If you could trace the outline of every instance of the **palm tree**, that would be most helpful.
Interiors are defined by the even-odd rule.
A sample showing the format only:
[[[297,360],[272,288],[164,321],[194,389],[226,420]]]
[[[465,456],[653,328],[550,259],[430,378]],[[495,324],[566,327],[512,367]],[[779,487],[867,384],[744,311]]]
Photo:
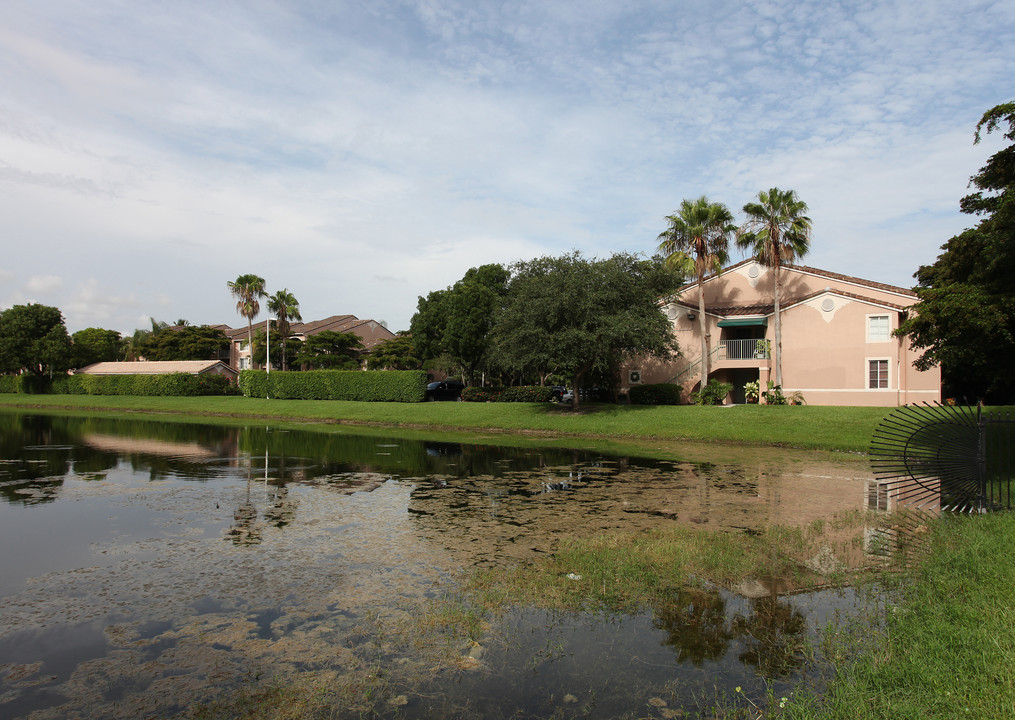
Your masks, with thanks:
[[[277,320],[277,329],[281,336],[282,346],[282,371],[287,370],[287,356],[286,351],[290,320],[302,321],[297,299],[286,288],[278,291],[273,295],[268,297],[268,309],[270,314],[274,314]]]
[[[660,252],[664,253],[669,264],[687,274],[694,274],[697,278],[699,309],[699,325],[701,336],[701,372],[700,389],[704,390],[708,380],[710,337],[707,332],[703,286],[704,276],[709,272],[720,273],[724,264],[728,261],[729,242],[736,229],[731,212],[723,203],[711,203],[704,195],[695,200],[683,200],[679,212],[667,217],[669,228],[658,236]]]
[[[782,370],[782,359],[780,301],[781,284],[780,271],[782,265],[791,265],[808,252],[811,232],[811,219],[805,215],[809,207],[791,190],[783,191],[778,188],[758,192],[757,202],[747,203],[742,210],[749,218],[739,230],[736,243],[739,247],[750,251],[755,259],[772,269],[774,281],[774,303],[776,362],[776,384],[781,387],[783,383]]]
[[[265,279],[253,274],[239,275],[236,281],[226,282],[232,294],[237,300],[237,310],[241,316],[248,320],[248,348],[252,349],[252,321],[260,312],[259,299],[267,295],[264,289]]]

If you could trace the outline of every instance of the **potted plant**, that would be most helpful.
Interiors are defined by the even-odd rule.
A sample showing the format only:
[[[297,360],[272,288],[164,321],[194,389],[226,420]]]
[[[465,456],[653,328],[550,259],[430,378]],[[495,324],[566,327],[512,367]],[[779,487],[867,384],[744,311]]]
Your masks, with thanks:
[[[755,404],[759,402],[760,394],[760,381],[745,382],[744,389],[746,402]]]

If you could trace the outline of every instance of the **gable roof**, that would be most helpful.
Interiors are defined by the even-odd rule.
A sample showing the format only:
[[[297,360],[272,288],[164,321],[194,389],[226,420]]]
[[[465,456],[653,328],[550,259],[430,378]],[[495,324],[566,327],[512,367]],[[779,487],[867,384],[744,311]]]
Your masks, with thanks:
[[[154,374],[179,373],[201,374],[214,370],[225,371],[233,375],[237,374],[235,370],[222,361],[214,360],[195,360],[193,361],[142,361],[102,362],[91,364],[75,371],[80,374],[104,375],[139,374],[149,375]]]
[[[802,265],[792,264],[782,265],[782,270],[793,271],[868,288],[901,295],[910,298],[917,298],[916,293],[910,289],[851,276]],[[702,282],[709,282],[721,277],[723,273],[729,272],[756,261],[754,258],[747,258],[725,268],[720,272],[705,276]],[[697,286],[697,281],[686,283],[677,292],[693,289]]]

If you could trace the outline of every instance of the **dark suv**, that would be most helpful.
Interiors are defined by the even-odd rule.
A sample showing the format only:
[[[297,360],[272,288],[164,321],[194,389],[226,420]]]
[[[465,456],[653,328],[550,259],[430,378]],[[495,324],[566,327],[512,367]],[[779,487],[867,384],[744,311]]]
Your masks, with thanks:
[[[460,400],[464,385],[461,381],[449,379],[447,380],[429,383],[426,390],[426,399],[429,401],[455,401]]]

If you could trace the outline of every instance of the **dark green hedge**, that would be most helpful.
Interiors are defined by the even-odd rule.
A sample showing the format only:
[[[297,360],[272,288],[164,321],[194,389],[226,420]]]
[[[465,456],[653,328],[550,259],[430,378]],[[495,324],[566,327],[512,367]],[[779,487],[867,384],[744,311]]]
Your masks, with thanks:
[[[494,387],[465,387],[461,395],[461,400],[469,402],[497,402],[501,400],[501,396],[504,392],[504,388]]]
[[[517,387],[497,388],[467,387],[463,390],[462,397],[463,401],[478,402],[549,402],[553,400],[553,391],[551,387],[535,386],[515,386]]]
[[[238,388],[228,377],[212,374],[197,375],[186,373],[168,373],[151,375],[90,375],[80,374],[55,378],[47,391],[54,394],[111,395],[153,396],[194,396],[233,395],[238,394]]]
[[[50,380],[44,376],[26,374],[24,375],[0,375],[0,393],[29,394],[41,394],[46,392]]]
[[[654,405],[679,405],[682,387],[677,384],[661,383],[657,384],[632,385],[629,391],[629,396],[631,404]]]
[[[374,402],[421,402],[425,400],[427,376],[425,371],[361,371],[321,370],[301,372],[245,370],[240,373],[239,388],[246,397],[268,397],[282,399],[344,400]]]

